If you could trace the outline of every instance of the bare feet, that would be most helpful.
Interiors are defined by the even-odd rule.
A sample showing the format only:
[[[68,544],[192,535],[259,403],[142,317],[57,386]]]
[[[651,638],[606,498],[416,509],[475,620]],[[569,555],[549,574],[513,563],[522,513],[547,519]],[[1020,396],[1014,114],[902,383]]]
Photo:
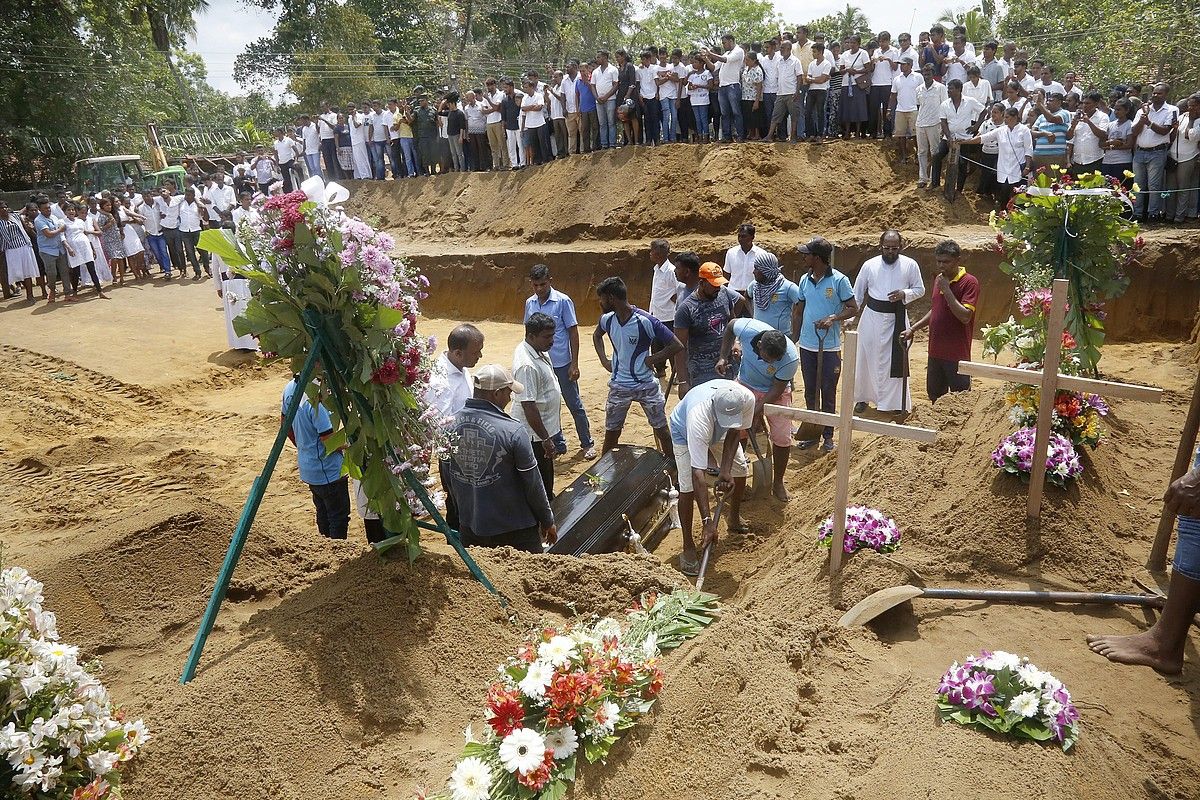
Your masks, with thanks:
[[[780,484],[776,484],[773,488],[773,495],[779,500],[783,502],[788,502],[790,498],[788,493],[786,487]]]
[[[1113,635],[1088,635],[1087,640],[1090,649],[1116,663],[1147,666],[1166,674],[1179,674],[1182,670],[1182,653],[1167,653],[1151,630],[1140,634],[1123,636]]]

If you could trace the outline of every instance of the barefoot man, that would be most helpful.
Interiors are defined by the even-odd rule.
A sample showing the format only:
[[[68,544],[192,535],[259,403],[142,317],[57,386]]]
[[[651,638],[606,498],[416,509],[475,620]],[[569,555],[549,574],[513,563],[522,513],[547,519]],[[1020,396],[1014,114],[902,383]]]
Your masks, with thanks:
[[[697,546],[692,536],[693,498],[701,516],[702,526],[701,548],[717,542],[717,522],[707,492],[706,473],[711,458],[718,463],[717,494],[730,492],[728,527],[730,531],[744,532],[746,527],[740,518],[740,504],[749,470],[747,461],[740,445],[741,432],[750,428],[754,420],[755,396],[750,390],[733,381],[717,378],[690,390],[671,413],[669,424],[678,472],[680,518],[684,542],[684,551],[679,560],[680,570],[687,575],[698,575],[700,561]]]
[[[1200,611],[1200,451],[1191,471],[1173,482],[1165,494],[1165,512],[1178,514],[1178,535],[1168,596],[1160,617],[1148,631],[1134,635],[1093,635],[1087,637],[1089,648],[1116,663],[1147,666],[1167,674],[1177,674],[1182,671],[1184,651],[1189,629],[1195,614]]]
[[[765,404],[791,406],[792,398],[791,384],[799,368],[799,354],[797,348],[784,334],[765,322],[753,319],[737,319],[727,326],[723,338],[721,356],[716,369],[723,375],[729,375],[734,342],[741,343],[741,357],[737,382],[753,391],[755,398],[754,420],[751,430],[754,434],[763,427]],[[789,498],[783,481],[790,454],[792,423],[789,417],[773,415],[765,417],[773,450],[773,492],[776,498],[785,503]]]
[[[926,293],[917,261],[900,254],[903,244],[899,231],[887,230],[880,237],[880,255],[865,261],[854,284],[855,300],[861,311],[858,325],[857,374],[855,384],[855,412],[865,412],[868,401],[884,412],[906,412],[911,409],[911,392],[905,391],[904,380],[908,373],[907,355],[901,335],[908,327],[907,306]]]

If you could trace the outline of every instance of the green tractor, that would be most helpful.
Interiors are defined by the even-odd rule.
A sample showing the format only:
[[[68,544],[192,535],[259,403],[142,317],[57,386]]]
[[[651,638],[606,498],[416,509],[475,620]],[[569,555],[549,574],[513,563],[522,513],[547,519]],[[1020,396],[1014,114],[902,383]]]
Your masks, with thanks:
[[[116,155],[82,159],[75,162],[74,169],[76,194],[83,196],[88,196],[104,190],[123,189],[130,185],[139,189],[144,185],[146,178],[142,168],[141,157],[137,155]]]

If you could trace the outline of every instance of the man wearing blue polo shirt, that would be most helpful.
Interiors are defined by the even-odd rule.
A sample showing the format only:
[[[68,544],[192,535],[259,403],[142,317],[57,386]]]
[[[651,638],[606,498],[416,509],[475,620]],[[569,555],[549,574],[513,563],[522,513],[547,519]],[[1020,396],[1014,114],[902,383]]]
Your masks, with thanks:
[[[596,291],[603,314],[593,335],[593,344],[602,365],[611,375],[606,409],[605,434],[602,451],[606,452],[617,446],[631,404],[635,401],[641,405],[664,454],[669,458],[674,457],[665,411],[665,399],[656,375],[657,369],[666,364],[683,347],[674,333],[655,317],[629,304],[627,298],[627,288],[621,277],[610,277],[600,283]],[[613,357],[609,360],[604,343],[605,333],[613,344]],[[657,345],[657,351],[652,353],[652,345]]]
[[[524,321],[537,311],[550,316],[556,323],[554,339],[549,355],[561,392],[574,421],[584,459],[593,459],[596,454],[588,420],[579,391],[579,346],[578,323],[573,302],[567,295],[553,288],[549,268],[539,263],[530,270],[529,280],[534,292],[525,302]],[[564,435],[560,431],[553,440],[558,454],[566,454],[567,448]]]
[[[828,264],[833,248],[827,240],[817,237],[798,248],[802,258],[802,265],[807,271],[799,283],[800,300],[795,307],[792,326],[792,338],[800,347],[800,367],[804,382],[805,405],[808,410],[818,410],[818,386],[820,390],[820,411],[836,414],[836,392],[841,364],[841,323],[856,316],[858,310],[849,278]],[[823,449],[833,451],[833,427],[825,427]],[[817,445],[817,439],[798,442],[801,450]]]
[[[795,303],[799,301],[799,293],[798,286],[782,276],[781,266],[776,256],[770,252],[764,251],[755,259],[753,271],[754,280],[747,289],[754,319],[767,323],[770,327],[787,335],[791,330],[792,313]]]
[[[765,404],[791,406],[791,382],[799,367],[799,354],[796,347],[786,336],[763,321],[743,318],[732,321],[723,334],[721,357],[716,368],[724,376],[731,361],[734,340],[738,341],[742,349],[737,382],[754,392],[755,401],[752,435],[763,426]],[[786,503],[789,498],[783,481],[790,453],[792,428],[790,417],[767,414],[766,421],[773,452],[773,492],[776,498]]]
[[[318,530],[324,537],[346,540],[351,507],[347,476],[342,474],[343,458],[341,450],[327,454],[325,440],[334,433],[330,415],[323,405],[312,406],[308,397],[303,396],[288,435],[297,448],[297,459],[300,479],[309,486],[315,507]],[[281,419],[296,391],[304,391],[298,384],[298,376],[294,376],[283,391]]]

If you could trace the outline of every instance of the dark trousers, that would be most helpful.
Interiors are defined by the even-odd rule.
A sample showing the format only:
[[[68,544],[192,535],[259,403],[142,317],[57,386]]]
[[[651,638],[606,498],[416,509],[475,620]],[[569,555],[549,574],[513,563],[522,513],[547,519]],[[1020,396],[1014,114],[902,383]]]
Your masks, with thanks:
[[[824,126],[825,106],[825,99],[828,90],[810,88],[807,93],[805,115],[806,121],[805,128],[807,137],[820,136]]]
[[[201,274],[201,266],[197,259],[196,248],[200,235],[200,231],[181,231],[179,234],[187,260],[191,264],[194,276],[198,278]],[[186,267],[181,267],[181,275],[186,271]]]
[[[81,267],[86,269],[91,278],[93,286],[98,293],[102,291],[102,285],[97,275],[94,261],[89,261]],[[81,268],[80,266],[70,268],[72,288],[76,293],[78,291]]]
[[[471,156],[475,171],[489,171],[492,161],[491,152],[486,132],[483,133],[475,133],[469,134],[469,143]]]
[[[926,382],[927,393],[931,402],[950,392],[956,392],[969,391],[971,384],[969,376],[960,374],[958,370],[958,361],[937,358],[930,356],[928,360]]]
[[[173,268],[182,274],[185,272],[185,268],[181,235],[177,228],[171,228],[163,227],[163,234],[165,238],[171,264]]]
[[[401,140],[398,138],[389,142],[389,157],[391,165],[392,179],[396,180],[407,176],[406,164],[401,144]]]
[[[886,116],[886,111],[889,105],[891,86],[879,86],[871,85],[868,96],[868,131],[870,135],[875,135],[881,131],[880,123],[883,123],[882,130],[886,135],[891,135],[891,125]]]
[[[568,142],[566,122],[565,118],[551,120],[557,154],[557,158],[566,158],[568,155]]]
[[[979,168],[979,176],[977,184],[977,192],[984,197],[994,198],[996,191],[996,169],[998,158],[998,153],[987,153],[981,152],[977,158],[984,166]]]
[[[932,158],[931,187],[937,187],[940,183],[942,162],[949,152],[949,143],[943,140],[940,144],[938,149]],[[956,184],[956,189],[960,194],[964,188],[967,176],[966,163],[960,160]]]
[[[536,525],[531,527],[489,536],[481,536],[464,527],[460,532],[460,538],[463,545],[468,546],[497,547],[508,546],[521,551],[540,554],[544,552],[539,529]]]
[[[841,355],[839,351],[825,351],[821,357],[821,365],[822,373],[819,384],[820,392],[820,405],[818,409],[818,352],[802,349],[800,351],[800,364],[804,385],[805,407],[810,410],[817,410],[829,413],[836,413],[836,393],[841,367]],[[823,435],[826,440],[832,440],[833,432],[832,426],[826,426]]]
[[[316,512],[317,527],[321,535],[333,539],[346,539],[351,509],[351,503],[348,488],[348,477],[344,477],[327,484],[309,486]]]
[[[554,497],[554,472],[553,461],[551,457],[545,454],[544,446],[541,441],[533,440],[532,445],[538,469],[543,481],[547,496],[551,501]]]
[[[643,116],[643,136],[645,144],[657,144],[660,138],[661,116],[661,107],[656,98],[644,101],[642,108]]]
[[[289,193],[293,191],[292,169],[294,165],[294,161],[289,161],[279,165],[279,169],[282,175],[283,187],[285,193]]]
[[[320,150],[324,166],[324,174],[331,179],[341,178],[344,177],[337,160],[336,138],[320,139]]]
[[[385,529],[380,519],[364,519],[364,526],[368,542],[372,544],[378,543],[390,538],[392,534]]]
[[[688,141],[690,133],[694,125],[693,113],[690,98],[684,98],[680,100],[676,115],[678,123],[679,131],[678,141],[684,142]]]

